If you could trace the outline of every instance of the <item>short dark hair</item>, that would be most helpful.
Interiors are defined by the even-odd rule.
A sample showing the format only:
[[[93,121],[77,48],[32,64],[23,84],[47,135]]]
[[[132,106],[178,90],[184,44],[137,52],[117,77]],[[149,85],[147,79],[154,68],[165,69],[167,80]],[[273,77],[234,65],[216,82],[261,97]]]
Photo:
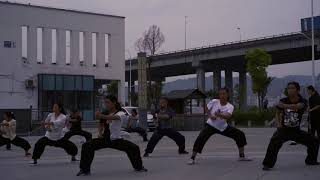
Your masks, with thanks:
[[[307,87],[307,89],[313,92],[315,92],[316,91],[314,87],[311,85]]]
[[[289,82],[287,85],[287,87],[290,85],[296,86],[295,87],[299,92],[300,90],[300,84],[298,82],[292,81],[293,82]]]
[[[108,95],[104,97],[104,99],[108,99],[109,100],[116,105],[115,106],[115,107],[117,111],[120,111],[121,109],[121,105],[118,100],[116,96],[112,95]]]
[[[8,112],[10,111],[4,113],[7,117],[11,119],[15,119],[14,113],[12,112]]]
[[[163,96],[164,97],[160,97],[160,100],[164,100],[168,102],[169,102],[169,99],[167,97]]]
[[[218,90],[220,91],[225,91],[228,95],[230,91],[229,90],[227,87],[223,87]]]
[[[138,114],[136,109],[132,109],[131,112],[135,114]]]

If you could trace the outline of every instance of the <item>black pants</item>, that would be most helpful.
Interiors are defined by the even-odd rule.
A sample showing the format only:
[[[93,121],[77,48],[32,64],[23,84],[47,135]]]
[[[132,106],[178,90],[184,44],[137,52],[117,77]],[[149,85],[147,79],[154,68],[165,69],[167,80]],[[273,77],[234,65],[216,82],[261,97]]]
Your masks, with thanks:
[[[129,133],[133,133],[133,132],[137,133],[141,136],[142,136],[144,141],[147,141],[148,140],[147,135],[147,131],[144,129],[140,127],[135,127],[137,128],[126,128],[125,131]]]
[[[135,144],[129,141],[123,139],[113,140],[107,140],[107,138],[96,138],[92,140],[83,144],[81,154],[80,169],[87,172],[90,171],[92,162],[94,158],[95,152],[96,151],[101,149],[108,148],[114,149],[125,152],[127,155],[134,169],[139,170],[143,167],[140,152],[140,147]]]
[[[77,135],[85,137],[85,138],[87,142],[91,140],[92,138],[92,134],[88,132],[81,129],[72,129],[66,133],[63,139],[68,140],[73,136]]]
[[[207,124],[206,124],[204,128],[205,129],[202,129],[194,144],[193,148],[193,152],[202,153],[202,151],[206,143],[211,136],[215,134],[219,134],[230,138],[234,140],[239,148],[241,148],[248,144],[247,143],[245,135],[242,131],[234,127],[230,126],[229,126],[222,132],[215,128]]]
[[[310,134],[297,128],[278,128],[276,132],[273,135],[270,141],[265,158],[263,162],[263,165],[271,168],[275,165],[277,158],[278,153],[283,144],[284,143],[291,140],[303,145],[307,146],[307,152],[308,154],[305,161],[306,163],[310,162],[314,162],[317,161],[318,151],[319,147],[319,143],[317,139]]]
[[[179,152],[181,152],[185,151],[185,137],[181,134],[175,130],[171,128],[169,129],[156,129],[153,134],[149,141],[146,149],[145,150],[146,153],[151,153],[153,152],[155,147],[159,141],[164,137],[162,136],[166,136],[175,141],[179,148]]]
[[[72,156],[76,156],[78,152],[77,146],[70,141],[62,139],[55,141],[51,140],[46,137],[42,137],[37,141],[35,145],[33,154],[32,159],[36,159],[34,160],[40,159],[40,158],[44,151],[46,146],[50,146],[62,148],[70,155]]]
[[[312,116],[310,117],[311,129],[311,134],[316,137],[316,133],[319,140],[320,138],[320,117],[316,117]]]
[[[7,141],[6,148],[8,150],[12,149],[11,148],[11,145],[10,140],[8,143]],[[0,139],[3,138],[0,134]],[[1,146],[3,146],[2,144]]]
[[[12,144],[16,146],[20,147],[26,151],[27,152],[31,147],[29,143],[29,142],[24,139],[17,136],[12,140],[8,139],[9,138],[5,138],[1,136],[0,137],[0,147],[4,145],[7,145],[8,148],[8,144]],[[11,149],[11,146],[10,147]]]

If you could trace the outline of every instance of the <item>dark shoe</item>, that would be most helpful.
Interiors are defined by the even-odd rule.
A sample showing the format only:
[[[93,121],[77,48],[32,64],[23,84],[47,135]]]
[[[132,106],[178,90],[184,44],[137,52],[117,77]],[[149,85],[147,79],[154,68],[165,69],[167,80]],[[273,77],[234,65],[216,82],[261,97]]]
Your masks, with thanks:
[[[90,171],[85,171],[81,170],[75,175],[78,176],[87,176],[91,175]]]
[[[264,166],[262,169],[262,170],[267,171],[273,170],[271,169],[273,168],[266,166]]]
[[[74,156],[72,156],[71,161],[71,162],[75,162],[80,161]]]
[[[188,152],[184,150],[184,151],[179,152],[180,155],[186,154],[190,154]]]
[[[149,157],[149,153],[144,153],[143,157]]]
[[[135,169],[136,172],[145,172],[149,171],[145,168],[143,167],[140,169]]]
[[[37,160],[33,159],[35,160],[33,160],[29,162],[29,165],[34,166],[38,165]]]
[[[316,161],[314,162],[306,162],[306,165],[309,166],[315,166],[320,165],[320,163]]]
[[[25,153],[25,157],[30,157],[31,155],[31,153],[27,152]]]

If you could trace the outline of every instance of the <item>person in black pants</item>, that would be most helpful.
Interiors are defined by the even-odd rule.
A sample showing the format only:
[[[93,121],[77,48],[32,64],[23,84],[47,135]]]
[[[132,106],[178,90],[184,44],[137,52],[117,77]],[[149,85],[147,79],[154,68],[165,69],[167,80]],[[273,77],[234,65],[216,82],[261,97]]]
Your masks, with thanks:
[[[147,136],[147,132],[146,130],[142,128],[137,126],[138,125],[138,121],[137,123],[139,117],[136,109],[132,109],[131,114],[129,117],[129,120],[126,128],[125,129],[126,132],[131,133],[135,132],[139,134],[141,136],[142,136],[144,142],[147,142],[148,140]]]
[[[309,102],[309,112],[311,129],[311,134],[316,137],[316,133],[319,140],[320,138],[320,96],[313,86],[308,86],[308,94],[310,95]]]
[[[181,154],[188,154],[188,153],[185,149],[185,137],[177,131],[171,127],[170,121],[171,121],[174,115],[174,114],[173,110],[169,109],[168,104],[168,99],[164,97],[163,96],[160,100],[160,110],[155,111],[155,117],[157,118],[158,124],[158,125],[152,136],[149,141],[147,147],[145,151],[144,157],[148,157],[150,153],[152,153],[153,152],[155,147],[160,140],[165,136],[166,136],[175,141],[179,148],[178,153]]]
[[[104,132],[99,135],[101,136],[83,144],[81,153],[80,170],[77,174],[77,176],[85,176],[90,175],[91,169],[91,165],[95,155],[95,151],[106,148],[116,149],[122,151],[126,153],[135,171],[140,172],[145,172],[148,170],[143,167],[143,165],[140,153],[140,148],[135,144],[129,141],[122,139],[121,134],[121,130],[122,122],[126,117],[125,113],[121,110],[121,106],[116,97],[111,95],[105,97],[105,104],[108,109],[109,115],[105,115],[100,112],[96,112],[96,118],[101,120],[105,122],[104,128]]]
[[[30,156],[29,150],[31,149],[29,142],[22,138],[17,136],[16,133],[16,121],[13,113],[9,112],[5,112],[4,115],[4,119],[0,125],[0,135],[1,133],[0,140],[0,147],[4,145],[12,144],[16,146],[20,147],[25,150],[25,156]]]
[[[319,141],[315,137],[308,133],[300,129],[300,125],[302,118],[302,116],[305,111],[307,107],[307,101],[299,94],[300,90],[300,85],[296,82],[289,82],[287,86],[287,97],[280,100],[276,107],[277,107],[276,119],[278,128],[272,137],[268,146],[267,151],[263,163],[263,170],[271,170],[274,166],[277,160],[277,156],[280,149],[285,142],[292,140],[300,144],[307,146],[307,152],[308,154],[305,160],[306,165],[319,165],[317,160],[319,147]]]
[[[69,121],[68,121],[71,127],[70,126],[70,131],[66,132],[64,138],[66,140],[68,140],[73,136],[77,135],[85,137],[86,141],[90,141],[92,138],[92,134],[88,132],[83,130],[81,126],[82,119],[78,110],[73,110],[71,115],[70,116]]]
[[[44,151],[46,146],[51,146],[58,147],[63,149],[71,156],[71,160],[72,162],[77,161],[76,156],[78,152],[77,146],[70,141],[63,138],[64,136],[63,128],[65,127],[66,121],[66,117],[62,105],[58,104],[54,104],[53,109],[53,113],[50,113],[42,124],[46,129],[47,130],[45,135],[46,136],[41,138],[36,142],[32,158],[34,160],[29,163],[31,165],[36,165],[38,164],[37,160],[40,159],[40,158]]]
[[[236,143],[238,147],[239,153],[239,161],[251,161],[251,159],[245,157],[244,148],[247,143],[245,135],[242,131],[228,124],[228,120],[232,117],[232,114],[234,110],[234,106],[228,102],[229,96],[229,90],[226,88],[221,88],[219,91],[219,99],[214,99],[209,102],[206,107],[206,111],[209,117],[206,123],[204,129],[200,133],[195,142],[193,148],[193,153],[188,163],[190,165],[195,165],[195,159],[198,153],[202,153],[202,151],[206,143],[212,135],[217,134],[233,139]]]

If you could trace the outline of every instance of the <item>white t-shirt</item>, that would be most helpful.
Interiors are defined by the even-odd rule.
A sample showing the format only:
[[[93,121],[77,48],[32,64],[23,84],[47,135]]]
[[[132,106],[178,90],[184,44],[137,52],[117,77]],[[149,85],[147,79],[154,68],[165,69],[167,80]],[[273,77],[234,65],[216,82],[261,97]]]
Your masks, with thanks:
[[[9,126],[1,126],[2,137],[12,140],[16,137],[16,120],[13,119],[9,122],[5,120],[2,121],[2,123],[9,123]]]
[[[110,133],[110,138],[111,140],[122,139],[121,135],[121,131],[122,123],[127,117],[125,113],[121,111],[120,111],[116,113],[115,116],[119,116],[120,118],[120,120],[112,120],[110,124],[109,123]]]
[[[65,127],[66,121],[66,116],[62,114],[60,114],[57,118],[54,113],[50,113],[46,119],[45,122],[53,122],[53,126],[49,129],[46,132],[45,137],[46,137],[51,140],[55,141],[61,139],[64,135],[63,128]]]
[[[234,110],[234,106],[232,104],[228,103],[224,106],[221,105],[219,99],[212,99],[207,105],[208,110],[209,112],[207,113],[211,113],[213,116],[216,112],[220,111],[222,113],[227,113],[232,114]],[[206,123],[213,127],[217,129],[222,132],[223,131],[224,131],[228,126],[227,120],[218,117],[215,119],[214,120],[209,118]]]

